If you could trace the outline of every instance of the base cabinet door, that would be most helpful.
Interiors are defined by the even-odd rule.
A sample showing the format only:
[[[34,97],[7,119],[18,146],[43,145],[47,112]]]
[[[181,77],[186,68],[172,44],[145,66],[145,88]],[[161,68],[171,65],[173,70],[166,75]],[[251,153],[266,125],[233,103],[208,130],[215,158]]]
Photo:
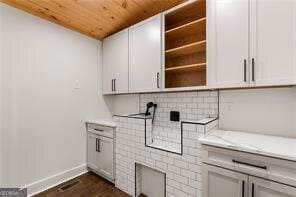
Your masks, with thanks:
[[[100,137],[99,139],[100,153],[101,154],[100,167],[99,171],[106,176],[112,179],[114,178],[113,155],[113,139],[108,138],[104,137]]]
[[[249,176],[249,197],[296,197],[296,187],[294,187],[282,184],[267,180],[255,177]]]
[[[203,183],[202,188],[203,186],[203,197],[247,197],[247,192],[248,176],[244,174],[221,168],[204,164],[203,163],[202,173]]]
[[[88,133],[87,148],[87,163],[88,167],[96,171],[100,169],[100,154],[98,150],[98,139],[96,135]]]

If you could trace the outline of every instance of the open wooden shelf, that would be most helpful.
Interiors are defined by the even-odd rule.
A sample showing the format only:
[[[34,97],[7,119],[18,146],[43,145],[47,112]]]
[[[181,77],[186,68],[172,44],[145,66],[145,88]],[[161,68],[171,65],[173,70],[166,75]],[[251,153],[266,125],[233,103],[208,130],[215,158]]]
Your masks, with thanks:
[[[185,6],[165,15],[165,48],[166,50],[189,44],[203,40],[206,40],[206,0],[198,0],[194,2]]]
[[[165,30],[167,30],[172,29],[177,27],[204,17],[206,17],[206,0],[198,0],[196,1],[170,13],[166,14],[165,21]]]
[[[179,66],[167,68],[166,67],[165,71],[172,71],[181,70],[188,69],[196,67],[198,69],[206,69],[206,63],[200,63],[198,64],[194,64]]]
[[[206,57],[204,52],[199,52],[201,53],[191,53],[191,54],[174,57],[172,56],[173,57],[166,56],[165,59],[165,68],[169,68],[181,66],[188,65],[192,65],[201,63],[206,62]]]
[[[165,46],[166,50],[176,48],[185,45],[204,40],[206,40],[206,19],[204,18],[202,19],[188,23],[186,23],[190,25],[187,25],[170,30],[166,33],[165,34]]]
[[[202,69],[198,67],[189,67],[185,69],[172,70],[168,71],[166,71],[165,84],[165,86],[171,88],[187,87],[198,86],[205,86],[206,84],[206,68]]]
[[[188,44],[178,47],[171,49],[165,51],[165,55],[168,57],[176,57],[184,55],[186,55],[194,53],[202,52],[206,50],[206,40],[202,40],[202,41],[195,42],[190,44]]]
[[[206,17],[202,17],[204,18],[199,19],[186,23],[182,25],[169,30],[165,31],[166,35],[167,37],[167,35],[175,33],[176,34],[180,34],[182,32],[187,32],[193,29],[197,29],[199,27],[197,26],[203,25],[206,21]]]
[[[206,85],[206,19],[206,0],[197,0],[169,13],[165,14],[165,88],[178,88],[185,87],[202,86]]]

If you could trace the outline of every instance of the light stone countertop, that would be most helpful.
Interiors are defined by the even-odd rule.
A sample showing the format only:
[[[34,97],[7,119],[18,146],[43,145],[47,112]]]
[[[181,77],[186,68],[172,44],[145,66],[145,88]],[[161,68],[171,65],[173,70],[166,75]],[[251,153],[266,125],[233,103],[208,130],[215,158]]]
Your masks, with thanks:
[[[202,119],[193,121],[195,120],[185,120],[187,119],[180,121],[183,122],[188,122],[192,123],[205,125],[214,121],[218,119],[216,118],[206,118]]]
[[[113,116],[122,117],[130,118],[143,119],[151,119],[152,117],[151,115],[147,116],[144,115],[144,113],[134,113],[130,114],[116,114]]]
[[[283,159],[289,160],[296,161],[296,138],[280,137],[268,135],[259,134],[243,132],[214,129],[206,134],[204,137],[199,138],[200,143],[205,145],[209,145],[218,147],[230,149],[252,153]]]
[[[112,119],[113,118],[100,118],[98,119],[86,120],[86,123],[88,123],[100,125],[110,127],[114,127],[118,126],[116,124]]]

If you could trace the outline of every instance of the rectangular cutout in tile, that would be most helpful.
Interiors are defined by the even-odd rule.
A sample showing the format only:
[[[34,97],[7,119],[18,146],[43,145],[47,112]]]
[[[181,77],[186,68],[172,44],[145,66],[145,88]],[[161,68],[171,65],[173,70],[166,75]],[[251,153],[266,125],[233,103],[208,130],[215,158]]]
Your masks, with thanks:
[[[137,163],[135,165],[135,177],[136,185],[135,192],[137,197],[148,196],[166,197],[166,174],[157,170],[151,168]]]

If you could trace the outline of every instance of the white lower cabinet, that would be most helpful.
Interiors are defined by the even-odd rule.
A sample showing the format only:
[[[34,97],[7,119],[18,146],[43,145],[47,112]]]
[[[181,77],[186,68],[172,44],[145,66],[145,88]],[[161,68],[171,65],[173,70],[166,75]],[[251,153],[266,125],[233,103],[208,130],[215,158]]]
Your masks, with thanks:
[[[260,178],[254,177],[249,175],[234,171],[206,164],[203,164],[203,197],[296,197],[296,187],[291,186]]]
[[[247,196],[247,192],[246,188],[248,180],[248,176],[244,174],[221,168],[205,164],[204,166],[203,164],[203,197],[245,197]]]
[[[260,178],[249,176],[249,197],[296,197],[296,187],[289,186],[284,184],[278,183]]]
[[[90,133],[88,134],[87,149],[87,161],[88,167],[94,170],[99,170],[100,159],[100,155],[98,151],[97,150],[97,144],[98,142],[97,135],[95,135]]]
[[[113,139],[108,138],[104,137],[99,137],[100,153],[101,160],[100,161],[99,171],[105,175],[112,178],[113,177],[113,168],[114,170],[113,163]]]
[[[90,169],[101,176],[102,176],[110,181],[114,182],[114,147],[113,138],[107,137],[105,136],[110,136],[110,132],[113,130],[104,130],[104,127],[100,127],[98,126],[93,129],[91,126],[88,126],[87,149],[87,164],[89,169]],[[93,130],[97,132],[99,133],[94,133]],[[112,135],[113,137],[113,132]]]

